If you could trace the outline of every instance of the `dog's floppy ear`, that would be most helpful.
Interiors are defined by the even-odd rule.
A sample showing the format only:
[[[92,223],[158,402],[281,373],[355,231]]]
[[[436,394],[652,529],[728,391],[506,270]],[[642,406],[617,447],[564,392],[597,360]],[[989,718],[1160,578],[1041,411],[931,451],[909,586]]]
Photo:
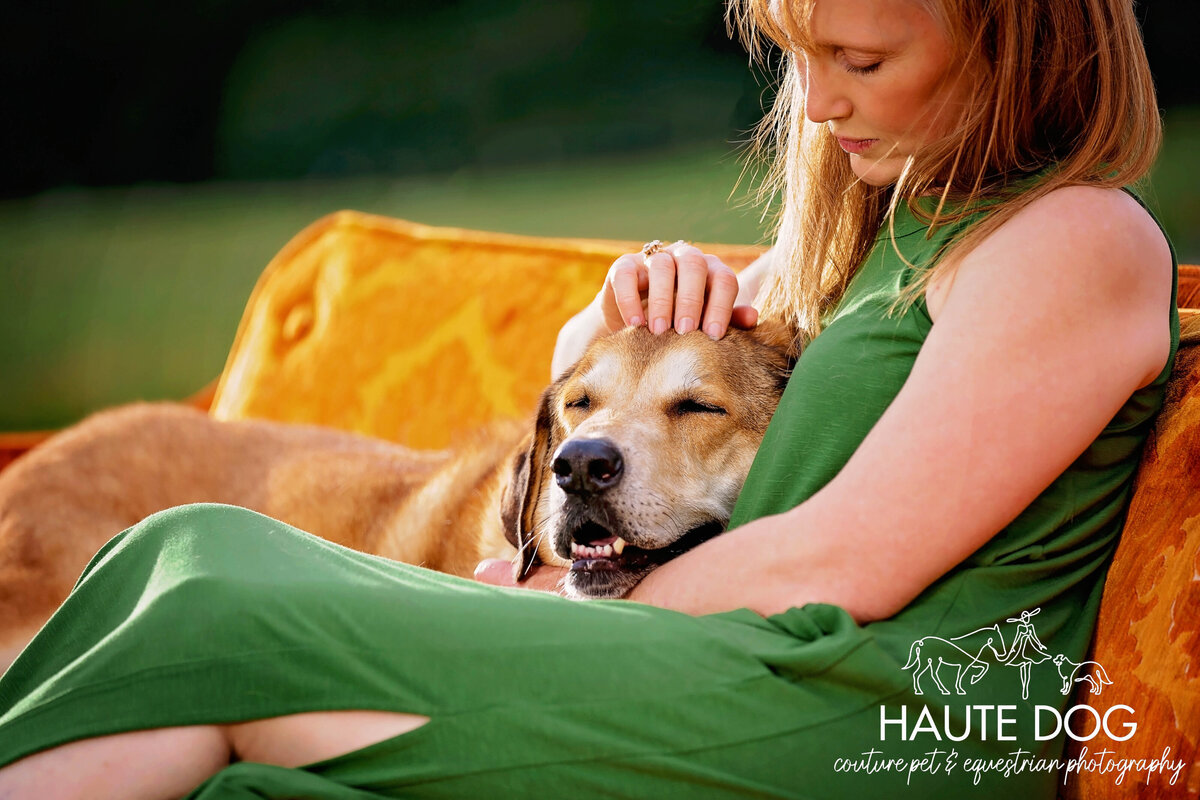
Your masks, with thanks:
[[[773,319],[760,320],[756,326],[747,332],[757,341],[783,354],[792,363],[798,358],[800,350],[800,341],[791,326],[781,321]]]
[[[512,466],[512,476],[502,495],[500,513],[505,536],[518,550],[518,562],[514,578],[519,581],[537,561],[537,543],[533,538],[534,513],[549,473],[548,466],[554,445],[553,401],[561,384],[565,381],[565,375],[545,391],[540,400],[533,432],[525,439],[525,445],[515,457]]]
[[[755,342],[773,351],[773,358],[759,362],[767,368],[779,394],[785,389],[800,350],[799,340],[792,328],[785,323],[775,320],[764,320],[747,332]]]

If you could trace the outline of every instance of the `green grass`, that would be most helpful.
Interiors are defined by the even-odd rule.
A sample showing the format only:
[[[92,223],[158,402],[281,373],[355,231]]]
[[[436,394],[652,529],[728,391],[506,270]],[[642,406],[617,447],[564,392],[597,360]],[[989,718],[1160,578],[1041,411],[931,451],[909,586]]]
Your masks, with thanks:
[[[292,235],[317,217],[345,207],[427,223],[538,235],[634,239],[670,238],[747,243],[763,240],[757,214],[729,196],[741,169],[728,148],[711,148],[576,164],[405,179],[372,179],[252,184],[225,183],[56,191],[27,199],[0,203],[0,431],[64,426],[97,408],[138,399],[183,398],[219,374],[247,296],[264,265]],[[1155,175],[1151,203],[1157,208],[1184,262],[1200,263],[1200,111],[1180,111],[1168,116],[1166,144]]]

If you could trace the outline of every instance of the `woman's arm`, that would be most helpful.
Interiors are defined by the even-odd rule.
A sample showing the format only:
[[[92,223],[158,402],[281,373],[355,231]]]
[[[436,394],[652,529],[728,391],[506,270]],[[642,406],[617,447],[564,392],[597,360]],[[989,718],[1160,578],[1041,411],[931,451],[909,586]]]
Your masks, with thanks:
[[[700,328],[720,339],[730,324],[743,328],[753,327],[758,318],[752,303],[770,266],[772,249],[767,251],[737,275],[717,258],[689,245],[677,245],[652,257],[648,268],[640,254],[625,254],[614,262],[596,298],[562,327],[557,338],[551,366],[552,378],[557,378],[576,362],[595,338],[628,325],[674,327],[681,332]]]
[[[775,250],[773,246],[763,253],[737,275],[739,286],[739,291],[734,302],[735,307],[742,306],[751,306],[761,311],[760,299],[759,295],[765,280],[775,266]]]
[[[964,258],[936,307],[935,323],[905,385],[841,472],[812,498],[789,512],[757,520],[712,540],[652,572],[628,598],[697,614],[746,606],[765,615],[813,601],[842,605],[860,622],[891,616],[1008,524],[1090,444],[1134,390],[1155,379],[1169,352],[1170,252],[1161,231],[1135,201],[1122,192],[1072,186],[1034,202]]]

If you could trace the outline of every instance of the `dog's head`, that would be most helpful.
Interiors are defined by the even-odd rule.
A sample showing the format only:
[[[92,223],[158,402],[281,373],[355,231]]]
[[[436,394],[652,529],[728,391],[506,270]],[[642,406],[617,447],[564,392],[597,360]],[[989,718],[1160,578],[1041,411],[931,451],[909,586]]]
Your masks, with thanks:
[[[518,578],[537,561],[571,567],[565,586],[572,596],[594,598],[623,596],[655,567],[722,532],[789,375],[793,358],[790,333],[784,326],[764,323],[752,331],[732,330],[718,342],[701,333],[652,335],[644,328],[628,328],[595,341],[578,363],[544,392],[528,446],[517,457],[501,509],[506,534],[519,551]]]

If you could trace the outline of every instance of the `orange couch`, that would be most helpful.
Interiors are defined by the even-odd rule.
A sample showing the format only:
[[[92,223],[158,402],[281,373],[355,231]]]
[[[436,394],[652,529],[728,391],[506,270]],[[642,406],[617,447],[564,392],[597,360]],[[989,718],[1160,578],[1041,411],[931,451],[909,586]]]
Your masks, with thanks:
[[[593,296],[614,256],[637,249],[641,243],[545,239],[434,228],[349,211],[322,218],[295,237],[268,265],[250,298],[225,368],[211,398],[211,414],[222,419],[253,417],[330,425],[425,448],[440,448],[491,419],[527,415],[549,379],[550,358],[558,328]],[[1085,773],[1068,781],[1063,795],[1074,798],[1122,796],[1155,797],[1200,791],[1200,770],[1195,767],[1200,727],[1200,418],[1200,343],[1182,346],[1167,403],[1143,459],[1127,527],[1106,585],[1094,655],[1116,684],[1111,694],[1077,698],[1102,712],[1116,701],[1134,706],[1139,733],[1128,742],[1105,742],[1102,736],[1085,744],[1093,753],[1106,744],[1123,758],[1158,758],[1165,746],[1190,765],[1173,788],[1160,779],[1141,787],[1131,778],[1116,787],[1110,774]],[[1200,267],[1181,267],[1180,307],[1200,306]],[[738,269],[762,251],[756,247],[703,245]],[[1184,311],[1185,328],[1200,334],[1200,311]],[[39,438],[8,441],[10,457]],[[193,402],[206,406],[211,397],[202,393]]]

